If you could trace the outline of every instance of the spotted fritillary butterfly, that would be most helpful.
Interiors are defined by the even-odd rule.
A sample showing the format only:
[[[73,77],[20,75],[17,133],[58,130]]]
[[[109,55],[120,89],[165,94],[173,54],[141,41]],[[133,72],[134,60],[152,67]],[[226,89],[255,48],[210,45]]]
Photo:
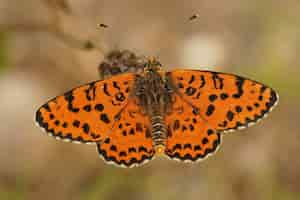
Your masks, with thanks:
[[[212,154],[217,150],[221,142],[221,137],[224,133],[245,128],[257,122],[266,116],[278,102],[278,95],[274,90],[263,84],[237,75],[208,71],[182,69],[167,72],[163,71],[159,62],[154,59],[148,61],[143,73],[126,73],[115,75],[109,78],[93,82],[80,86],[52,99],[40,107],[36,113],[36,123],[50,135],[56,138],[65,141],[96,144],[99,155],[106,161],[124,167],[138,166],[154,158],[158,153],[173,159],[186,162],[200,161]]]

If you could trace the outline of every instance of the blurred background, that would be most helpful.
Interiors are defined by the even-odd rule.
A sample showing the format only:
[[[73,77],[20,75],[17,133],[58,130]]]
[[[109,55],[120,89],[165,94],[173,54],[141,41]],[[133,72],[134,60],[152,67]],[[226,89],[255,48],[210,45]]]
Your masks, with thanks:
[[[6,200],[33,199],[70,199],[74,200],[123,199],[221,199],[228,200],[246,199],[300,200],[300,127],[299,123],[300,107],[300,82],[299,78],[300,66],[300,4],[298,0],[254,0],[250,1],[230,0],[225,1],[193,0],[180,1],[176,0],[127,0],[123,1],[109,0],[0,0],[0,136],[0,199]],[[129,49],[138,55],[157,56],[167,70],[177,66],[220,71],[238,74],[263,82],[277,90],[281,98],[279,105],[267,119],[255,126],[223,137],[223,144],[219,151],[204,162],[192,165],[179,163],[162,158],[158,158],[140,168],[124,169],[105,164],[98,156],[94,145],[79,145],[57,141],[47,136],[35,125],[33,120],[36,109],[49,99],[79,85],[99,78],[97,68],[109,51]],[[196,13],[200,15],[196,20],[188,21],[189,17]],[[96,28],[98,23],[108,24],[108,28]],[[87,41],[93,42],[95,48],[87,48]]]

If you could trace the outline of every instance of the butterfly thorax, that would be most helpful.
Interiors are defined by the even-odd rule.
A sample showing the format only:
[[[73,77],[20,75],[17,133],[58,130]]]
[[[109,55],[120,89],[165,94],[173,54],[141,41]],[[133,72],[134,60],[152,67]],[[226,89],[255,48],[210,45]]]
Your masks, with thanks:
[[[152,137],[155,147],[158,151],[162,151],[166,144],[167,132],[164,119],[165,113],[170,109],[171,105],[171,89],[167,86],[169,85],[164,76],[165,72],[161,70],[159,65],[152,65],[149,63],[145,70],[143,74],[136,76],[135,85],[134,95],[137,97],[138,101],[142,108],[144,113],[151,118],[151,129]]]

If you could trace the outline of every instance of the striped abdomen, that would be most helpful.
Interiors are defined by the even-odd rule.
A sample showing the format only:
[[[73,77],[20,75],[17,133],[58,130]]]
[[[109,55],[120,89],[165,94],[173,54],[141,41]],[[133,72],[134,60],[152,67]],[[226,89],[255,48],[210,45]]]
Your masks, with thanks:
[[[163,149],[166,145],[166,141],[167,133],[165,125],[164,118],[160,115],[155,115],[151,117],[152,135],[153,143],[155,148],[159,147],[163,147]]]

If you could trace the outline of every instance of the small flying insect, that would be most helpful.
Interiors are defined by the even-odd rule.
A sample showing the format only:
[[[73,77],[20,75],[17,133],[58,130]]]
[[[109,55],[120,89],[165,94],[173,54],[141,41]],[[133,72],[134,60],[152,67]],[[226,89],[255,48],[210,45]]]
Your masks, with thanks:
[[[195,14],[189,17],[189,21],[192,21],[198,18],[199,16],[199,14]]]
[[[98,27],[103,28],[108,28],[109,26],[105,24],[101,23],[97,25]]]

